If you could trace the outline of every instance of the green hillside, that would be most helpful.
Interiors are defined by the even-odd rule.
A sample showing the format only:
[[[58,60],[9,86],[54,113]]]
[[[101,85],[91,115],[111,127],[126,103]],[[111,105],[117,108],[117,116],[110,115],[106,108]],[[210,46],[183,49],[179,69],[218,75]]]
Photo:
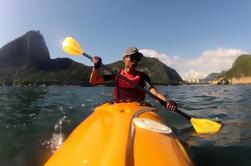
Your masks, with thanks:
[[[19,86],[28,85],[34,86],[45,85],[89,85],[89,78],[91,71],[92,67],[89,67],[66,58],[61,59],[62,62],[67,62],[67,65],[62,65],[62,63],[57,67],[53,59],[50,66],[49,64],[44,70],[35,66],[27,65],[16,67],[10,67],[0,68],[0,84]],[[160,61],[154,58],[144,58],[138,65],[138,69],[148,74],[151,78],[151,79],[154,84],[170,85],[177,85],[183,82],[178,73],[174,70],[161,63]],[[106,65],[116,71],[124,67],[124,63],[121,61]],[[58,58],[54,60],[59,60]]]
[[[90,72],[91,72],[91,68],[79,63],[70,60],[70,64],[67,68],[57,69],[40,69],[36,67],[28,65],[16,68],[0,68],[0,83],[2,84],[9,85],[13,85],[17,86],[22,85],[29,85],[36,86],[45,84],[46,85],[87,85],[88,83]]]
[[[220,72],[222,73],[211,73],[206,77],[203,79],[202,80],[202,81],[207,82],[219,79],[221,77],[227,72],[225,71]]]
[[[237,58],[233,64],[231,69],[227,71],[226,76],[226,77],[230,79],[230,78],[237,77],[237,78],[247,76],[245,77],[250,76],[251,76],[251,54],[246,54],[248,55],[242,55]]]

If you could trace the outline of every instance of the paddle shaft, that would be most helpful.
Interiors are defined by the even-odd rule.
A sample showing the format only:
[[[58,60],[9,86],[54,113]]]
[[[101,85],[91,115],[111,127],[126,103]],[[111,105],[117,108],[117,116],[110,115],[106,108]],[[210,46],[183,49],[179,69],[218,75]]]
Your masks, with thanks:
[[[149,91],[143,88],[137,84],[136,84],[132,81],[118,73],[114,71],[110,68],[101,63],[100,66],[106,70],[111,72],[113,74],[117,76],[127,82],[132,86],[142,91],[148,95],[161,103],[161,105],[163,105],[166,109],[167,101],[162,100],[162,99],[157,96],[153,94]],[[178,109],[177,109],[174,111],[178,113],[187,119],[190,120],[191,118],[192,117],[183,112]],[[92,57],[89,55],[85,53],[81,54],[86,57],[92,61]]]

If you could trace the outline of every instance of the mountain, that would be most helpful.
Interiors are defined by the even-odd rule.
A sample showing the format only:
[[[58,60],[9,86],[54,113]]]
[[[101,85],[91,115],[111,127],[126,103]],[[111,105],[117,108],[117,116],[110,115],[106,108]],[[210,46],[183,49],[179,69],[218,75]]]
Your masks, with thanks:
[[[48,63],[50,59],[50,57],[49,52],[44,40],[43,36],[41,35],[39,31],[32,31],[28,32],[24,35],[12,41],[4,46],[0,49],[0,68],[9,67],[19,67],[25,65],[31,65],[40,66]]]
[[[61,58],[51,59],[50,54],[45,41],[43,37],[39,31],[30,31],[22,36],[10,42],[3,46],[0,50],[0,84],[20,86],[18,85],[35,85],[35,86],[44,84],[47,85],[88,85],[89,78],[92,67],[86,66],[67,58]],[[182,82],[182,80],[178,73],[173,69],[168,67],[162,63],[158,60],[153,58],[143,58],[141,62],[138,65],[139,69],[147,73],[151,77],[153,84],[169,84],[176,85]],[[119,68],[123,68],[123,61],[119,61],[108,65],[109,66],[116,70]]]
[[[218,79],[226,73],[226,71],[222,71],[221,73],[211,73],[203,79],[200,79],[203,81],[209,83],[207,82],[213,81]]]
[[[233,64],[231,69],[227,71],[227,73],[225,74],[228,79],[234,78],[247,77],[251,77],[251,54],[245,54],[247,55],[242,55],[237,58]]]
[[[240,55],[234,62],[232,66],[228,71],[224,71],[220,73],[212,73],[207,76],[204,80],[208,82],[210,81],[211,83],[216,84],[250,84],[251,82],[251,54],[247,54],[245,55]]]
[[[0,80],[3,84],[12,85],[42,85],[40,84],[52,85],[57,84],[62,85],[83,84],[87,84],[89,79],[89,74],[92,68],[73,61],[71,59],[65,58],[50,59],[50,55],[44,39],[39,31],[30,31],[22,36],[10,42],[4,46],[0,50]]]

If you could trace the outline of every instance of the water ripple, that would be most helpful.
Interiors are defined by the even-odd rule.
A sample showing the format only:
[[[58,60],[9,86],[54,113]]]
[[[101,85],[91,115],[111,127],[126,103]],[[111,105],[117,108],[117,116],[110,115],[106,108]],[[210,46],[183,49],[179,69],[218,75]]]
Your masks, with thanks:
[[[6,163],[6,165],[13,165],[10,160],[16,157],[21,158],[19,165],[42,165],[55,150],[61,145],[63,141],[76,126],[83,120],[92,113],[93,109],[100,104],[113,98],[113,87],[64,87],[53,86],[49,87],[33,88],[0,87],[0,143],[0,163]],[[197,165],[208,165],[202,161],[206,161],[208,155],[216,155],[220,156],[224,154],[231,157],[225,150],[231,151],[246,163],[239,163],[239,165],[251,165],[251,159],[245,159],[238,153],[245,153],[251,149],[251,85],[221,86],[214,86],[205,85],[201,86],[158,86],[157,89],[163,94],[176,101],[181,110],[193,116],[220,120],[223,124],[222,130],[214,135],[200,135],[195,133],[189,121],[175,113],[166,111],[163,107],[154,100],[148,97],[145,99],[160,111],[158,111],[165,122],[174,130],[177,137],[181,139],[187,146],[191,150],[191,154]],[[231,162],[225,162],[225,165],[231,165]],[[224,158],[218,163],[224,163]],[[34,160],[30,160],[31,153]],[[222,154],[217,153],[218,150]],[[213,161],[209,161],[214,165]]]

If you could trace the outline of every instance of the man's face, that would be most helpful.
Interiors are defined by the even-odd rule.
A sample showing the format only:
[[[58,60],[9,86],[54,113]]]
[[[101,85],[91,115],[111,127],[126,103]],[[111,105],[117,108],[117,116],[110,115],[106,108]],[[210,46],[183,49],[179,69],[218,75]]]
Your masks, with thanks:
[[[125,67],[128,68],[132,69],[136,69],[139,59],[135,58],[131,56],[126,56],[124,59]]]

